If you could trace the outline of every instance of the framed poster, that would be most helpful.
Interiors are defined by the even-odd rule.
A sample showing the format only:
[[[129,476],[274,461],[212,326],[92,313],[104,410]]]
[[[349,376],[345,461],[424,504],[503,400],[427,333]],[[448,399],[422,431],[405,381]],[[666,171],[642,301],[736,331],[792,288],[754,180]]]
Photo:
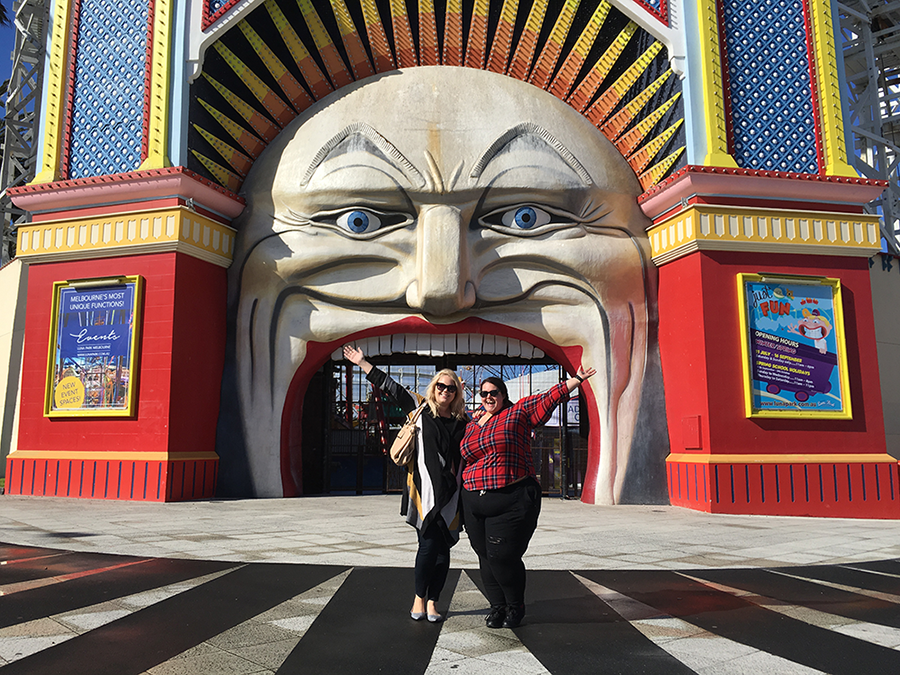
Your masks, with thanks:
[[[50,342],[44,408],[44,415],[50,417],[95,416],[130,416],[134,414],[135,370],[139,331],[143,278],[139,276],[118,277],[54,282]]]
[[[741,326],[745,412],[748,417],[852,418],[852,412],[849,391],[840,280],[823,277],[757,274],[738,274],[738,291]]]

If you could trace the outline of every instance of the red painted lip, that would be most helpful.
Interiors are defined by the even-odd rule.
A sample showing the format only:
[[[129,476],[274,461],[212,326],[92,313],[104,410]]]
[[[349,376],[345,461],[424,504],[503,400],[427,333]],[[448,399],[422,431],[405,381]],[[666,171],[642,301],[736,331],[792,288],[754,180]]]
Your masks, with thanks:
[[[308,342],[306,356],[294,375],[285,398],[281,423],[281,447],[280,452],[283,493],[285,497],[302,496],[302,460],[297,450],[292,457],[291,448],[299,448],[301,439],[300,429],[291,427],[292,411],[302,410],[303,400],[311,377],[322,365],[328,361],[335,350],[352,341],[365,338],[407,333],[418,334],[458,334],[462,333],[496,335],[521,340],[541,349],[570,373],[574,373],[581,364],[582,346],[562,347],[507,325],[492,322],[477,318],[470,318],[450,324],[434,324],[418,317],[409,317],[389,324],[349,334],[339,340],[328,342]],[[595,433],[590,436],[588,451],[588,474],[585,478],[584,491],[592,494],[596,479],[595,458],[599,450],[599,435]],[[588,401],[589,420],[592,429],[599,429],[599,422],[592,390],[586,387],[585,394]]]

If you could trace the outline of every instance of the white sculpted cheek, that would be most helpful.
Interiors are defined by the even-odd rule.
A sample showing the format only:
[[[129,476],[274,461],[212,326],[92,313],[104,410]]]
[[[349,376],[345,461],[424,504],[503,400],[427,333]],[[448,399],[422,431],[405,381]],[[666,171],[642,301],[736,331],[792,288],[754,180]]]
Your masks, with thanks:
[[[497,233],[483,239],[483,252],[479,259],[483,270],[478,285],[479,300],[494,302],[525,295],[532,298],[538,289],[544,298],[563,297],[565,289],[575,289],[578,294],[599,298],[604,304],[616,297],[627,298],[643,302],[644,288],[640,250],[632,239],[616,231],[608,231],[606,235],[589,234],[581,227],[555,232],[552,237],[530,238],[503,237]],[[592,302],[585,297],[579,302]]]
[[[295,287],[317,292],[337,300],[370,302],[391,301],[403,295],[408,284],[408,269],[414,267],[415,253],[415,232],[401,229],[376,240],[358,241],[328,229],[303,226],[267,238],[256,247],[248,260],[243,273],[245,287],[257,288],[260,294],[278,294],[286,287]],[[273,285],[272,278],[280,278],[283,284]]]

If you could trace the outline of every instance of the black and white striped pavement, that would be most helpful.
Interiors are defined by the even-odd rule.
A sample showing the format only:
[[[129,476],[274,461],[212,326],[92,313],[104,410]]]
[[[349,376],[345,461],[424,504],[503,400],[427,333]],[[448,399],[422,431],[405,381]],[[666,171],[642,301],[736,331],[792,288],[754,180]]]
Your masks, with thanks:
[[[528,612],[524,625],[514,630],[490,630],[484,626],[485,605],[476,570],[452,571],[443,604],[450,607],[444,624],[410,621],[411,569],[143,558],[0,544],[0,675],[31,674],[101,675],[211,673],[251,675],[301,673],[488,673],[492,675],[635,673],[666,675],[740,673],[900,673],[900,561],[759,569],[530,571],[528,581]]]

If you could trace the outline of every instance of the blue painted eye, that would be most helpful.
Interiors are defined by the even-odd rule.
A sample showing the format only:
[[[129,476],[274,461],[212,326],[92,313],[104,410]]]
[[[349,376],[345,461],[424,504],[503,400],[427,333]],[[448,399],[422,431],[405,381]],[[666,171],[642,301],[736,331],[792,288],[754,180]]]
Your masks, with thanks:
[[[370,211],[358,210],[354,210],[341,214],[336,221],[339,226],[346,229],[355,234],[360,234],[373,232],[379,229],[381,225],[381,221],[379,217]]]
[[[550,214],[537,207],[527,206],[522,206],[507,211],[503,213],[501,221],[504,226],[522,229],[532,229],[546,224],[550,222],[551,218]]]

